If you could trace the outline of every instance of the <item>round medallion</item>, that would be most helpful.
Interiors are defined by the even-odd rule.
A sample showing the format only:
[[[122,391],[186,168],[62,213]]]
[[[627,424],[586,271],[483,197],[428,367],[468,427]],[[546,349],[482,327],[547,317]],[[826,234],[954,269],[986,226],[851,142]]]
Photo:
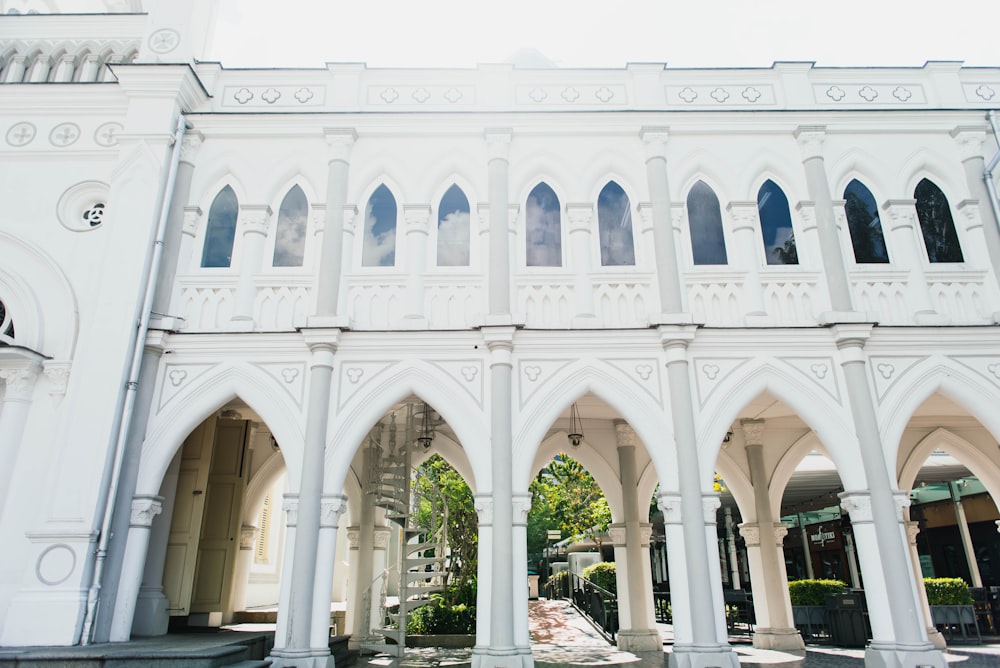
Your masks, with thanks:
[[[180,35],[176,30],[168,28],[163,28],[152,33],[149,38],[148,43],[150,50],[160,54],[165,54],[175,50],[180,43]]]
[[[10,127],[6,135],[6,140],[9,145],[16,147],[21,147],[30,143],[36,137],[36,128],[31,122],[19,122]]]
[[[39,581],[50,586],[58,585],[67,580],[73,573],[76,563],[76,555],[72,548],[64,543],[50,546],[43,551],[39,557],[36,566],[36,575]]]

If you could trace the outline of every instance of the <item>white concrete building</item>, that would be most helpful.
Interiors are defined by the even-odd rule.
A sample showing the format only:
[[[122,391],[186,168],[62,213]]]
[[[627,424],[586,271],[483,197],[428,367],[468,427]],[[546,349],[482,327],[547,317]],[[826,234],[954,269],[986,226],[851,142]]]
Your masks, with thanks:
[[[872,666],[944,666],[908,540],[908,492],[923,460],[940,448],[962,461],[996,498],[1000,491],[1000,237],[994,179],[983,175],[995,162],[1000,70],[933,61],[917,69],[826,69],[792,61],[764,69],[672,70],[658,63],[604,70],[522,69],[500,64],[457,70],[379,69],[332,63],[317,69],[232,70],[199,59],[212,29],[212,3],[196,0],[0,0],[0,322],[0,645],[68,645],[166,632],[168,615],[226,619],[245,605],[255,526],[268,493],[287,471],[285,514],[269,499],[281,546],[276,665],[326,665],[330,598],[343,596],[354,636],[368,636],[365,587],[387,562],[384,513],[364,503],[363,445],[401,421],[407,404],[428,403],[442,419],[430,448],[456,465],[477,494],[481,545],[475,666],[532,666],[527,618],[525,524],[530,479],[565,446],[571,404],[580,407],[584,441],[576,452],[609,496],[621,587],[621,646],[659,650],[653,619],[645,509],[655,490],[665,519],[678,666],[737,666],[725,632],[713,473],[721,473],[740,505],[762,647],[802,647],[791,619],[778,518],[783,489],[801,459],[817,450],[836,462],[852,523],[874,636],[866,656]]]

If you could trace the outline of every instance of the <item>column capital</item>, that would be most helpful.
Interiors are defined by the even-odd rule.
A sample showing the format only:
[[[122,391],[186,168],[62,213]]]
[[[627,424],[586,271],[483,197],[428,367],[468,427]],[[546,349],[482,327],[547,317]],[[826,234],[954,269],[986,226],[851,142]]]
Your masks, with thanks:
[[[130,527],[149,528],[152,524],[153,520],[162,510],[162,503],[163,497],[155,496],[138,495],[133,497],[131,505],[130,520]]]
[[[920,532],[919,522],[912,521],[904,522],[907,535],[908,543],[913,548],[916,544],[916,540],[917,536]],[[1000,520],[996,521],[1000,523]]]
[[[49,394],[54,397],[61,397],[65,394],[72,366],[72,362],[64,361],[47,360],[43,362],[43,371],[49,383]],[[147,344],[146,349],[149,349],[148,339],[147,335]]]
[[[899,228],[914,227],[914,223],[916,214],[916,199],[889,199],[883,203],[882,208],[888,215],[890,219],[890,229],[895,230]]]
[[[747,446],[763,446],[763,436],[766,424],[766,420],[762,419],[740,419],[740,425],[743,432],[745,441]]]
[[[239,218],[238,223],[241,228],[244,235],[249,234],[257,234],[263,236],[267,236],[269,224],[273,212],[269,205],[263,205],[240,205],[239,210]]]
[[[626,532],[626,527],[624,523],[618,523],[609,525],[607,532],[614,547],[626,547],[627,543]]]
[[[337,328],[317,327],[318,328],[302,329],[301,334],[312,355],[309,363],[312,368],[324,366],[333,366],[333,359],[338,347],[341,330]]]
[[[16,401],[21,402],[30,401],[38,375],[42,368],[40,364],[32,359],[10,363],[5,363],[4,367],[0,369],[0,379],[5,382],[5,388],[4,402]]]
[[[640,440],[632,427],[623,419],[618,418],[613,421],[618,447],[636,447],[641,444]]]
[[[474,507],[478,515],[480,527],[488,526],[492,526],[493,520],[493,502],[492,495],[482,494],[474,495]]]
[[[803,222],[803,231],[813,230],[817,227],[816,206],[815,201],[804,201],[797,202],[794,208],[801,218]]]
[[[982,228],[983,224],[980,214],[979,200],[975,199],[966,199],[957,203],[956,208],[961,216],[964,220],[966,230],[973,230],[978,228]]]
[[[657,505],[663,515],[665,525],[669,524],[682,525],[681,508],[681,496],[679,492],[661,492],[657,497]]]
[[[511,128],[487,128],[484,132],[484,138],[486,142],[488,151],[488,158],[490,161],[498,159],[503,160],[507,160],[509,152],[509,147],[512,140],[513,132]]]
[[[351,151],[358,137],[357,133],[354,128],[339,128],[325,127],[323,130],[324,138],[327,144],[327,154],[328,162],[338,161],[349,162]]]
[[[803,161],[815,158],[823,159],[822,148],[826,133],[826,126],[820,125],[803,125],[796,128],[793,135],[797,141]]]
[[[856,525],[861,524],[872,524],[874,520],[873,516],[871,500],[871,493],[867,491],[846,491],[838,494],[841,501],[841,507],[849,513],[852,524]]]
[[[702,494],[702,502],[705,525],[715,525],[717,521],[717,511],[721,506],[720,494],[715,492]]]
[[[429,223],[431,212],[431,205],[427,204],[403,204],[403,217],[406,224],[406,233],[421,233],[425,235],[429,233]]]
[[[532,494],[516,493],[512,494],[513,518],[513,524],[516,526],[526,526],[527,522],[527,518],[531,508],[532,498]]]
[[[342,495],[325,495],[321,497],[320,508],[320,526],[327,528],[335,528],[339,526],[340,519],[347,507],[347,497]]]
[[[984,124],[976,124],[972,125],[958,125],[949,133],[958,145],[962,162],[972,159],[983,159],[983,144],[986,138],[988,130],[988,125]]]
[[[285,512],[286,518],[286,527],[291,528],[297,526],[297,517],[299,501],[297,493],[287,493],[283,495],[283,503],[282,508]]]
[[[188,236],[192,237],[196,236],[199,222],[202,216],[203,212],[201,208],[195,205],[184,207],[183,214],[182,233]]]
[[[639,202],[636,208],[638,213],[638,225],[635,229],[640,235],[648,232],[652,232],[653,228],[653,206],[651,202]]]
[[[257,527],[252,525],[242,525],[240,530],[239,549],[242,551],[248,551],[253,549],[256,539]]]
[[[506,357],[507,364],[509,362],[510,354],[513,349],[513,341],[514,333],[516,328],[511,326],[503,326],[499,327],[486,327],[482,328],[482,333],[484,342],[488,349],[495,356]]]
[[[389,544],[392,531],[389,527],[383,526],[378,526],[374,528],[373,541],[373,548],[379,550],[387,550]]]
[[[657,329],[661,345],[666,352],[668,357],[667,362],[668,364],[679,361],[686,361],[686,350],[695,337],[696,331],[696,327],[692,325],[676,325],[662,324]]]
[[[871,335],[874,323],[842,323],[834,325],[830,328],[836,345],[841,352],[841,362],[864,361],[863,348]]]
[[[343,223],[343,229],[345,234],[353,234],[355,230],[359,210],[357,206],[353,204],[347,204],[342,207]],[[325,218],[323,222],[325,228]]]
[[[760,528],[757,523],[741,523],[738,527],[739,534],[743,537],[745,543],[748,548],[759,547],[761,543]]]
[[[645,146],[647,161],[654,158],[661,158],[666,159],[666,144],[669,138],[669,127],[665,126],[644,126],[640,128],[639,135]]]
[[[565,208],[568,221],[568,226],[567,231],[571,233],[579,231],[591,233],[591,222],[593,218],[594,207],[592,203],[566,203]]]
[[[756,230],[758,215],[757,201],[732,201],[727,204],[726,209],[732,220],[732,225],[733,231],[738,231],[743,229]]]
[[[205,139],[203,134],[199,131],[195,129],[189,129],[184,134],[181,141],[180,156],[180,161],[193,165],[198,152]]]

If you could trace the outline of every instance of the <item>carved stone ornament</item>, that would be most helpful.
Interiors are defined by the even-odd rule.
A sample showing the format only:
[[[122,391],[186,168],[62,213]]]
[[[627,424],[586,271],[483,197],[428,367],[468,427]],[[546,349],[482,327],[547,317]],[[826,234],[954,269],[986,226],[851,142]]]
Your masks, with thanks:
[[[715,526],[717,520],[717,512],[721,505],[720,495],[717,493],[702,494],[702,500],[705,524]]]
[[[908,543],[911,547],[916,547],[916,538],[920,531],[919,522],[907,521],[905,525],[907,535]]]
[[[622,524],[616,524],[608,527],[607,532],[614,547],[624,547],[627,545],[626,532],[626,527]]]
[[[479,526],[491,526],[493,521],[493,502],[491,497],[487,496],[480,496],[476,495],[474,503],[474,506],[479,518]]]
[[[741,419],[740,424],[743,431],[745,440],[747,445],[763,445],[763,436],[766,424],[765,420],[761,419]]]
[[[614,424],[617,442],[618,447],[636,447],[640,445],[640,440],[631,426],[625,420],[615,419]]]
[[[297,526],[298,498],[298,494],[287,495],[287,494],[283,496],[283,510],[285,511],[286,519],[286,527],[291,528]]]
[[[782,523],[775,523],[773,526],[775,545],[779,547],[783,546],[784,539],[788,534],[788,527]]]
[[[870,493],[859,491],[857,492],[842,492],[838,495],[841,499],[841,507],[849,513],[852,524],[873,523]]]
[[[239,216],[239,223],[242,228],[244,234],[258,234],[264,236],[268,233],[268,228],[272,213],[270,206],[266,205],[245,205],[240,207]]]
[[[527,522],[527,518],[531,508],[532,498],[532,494],[514,494],[512,499],[513,517],[513,524],[516,526],[526,526]]]
[[[651,524],[643,523],[640,528],[640,533],[641,547],[646,548],[650,546],[653,533],[653,528]]]
[[[48,360],[43,363],[43,370],[49,384],[49,395],[55,397],[60,397],[64,395],[66,391],[71,367],[71,362],[57,362]]]
[[[320,527],[336,528],[339,524],[340,519],[347,506],[347,500],[345,496],[324,496],[321,501],[320,512]]]
[[[663,492],[657,496],[657,504],[663,515],[664,524],[676,524],[678,525],[682,523],[681,512],[681,497],[679,493],[673,492]]]
[[[376,527],[373,538],[373,545],[374,549],[387,550],[390,541],[391,531],[388,527]]]
[[[240,533],[239,549],[245,551],[252,550],[255,542],[257,527],[250,525],[242,525]]]
[[[197,153],[204,141],[204,135],[200,132],[196,130],[189,130],[183,136],[181,141],[180,156],[180,161],[193,164]]]
[[[355,527],[348,528],[347,536],[349,545],[349,549],[356,550],[360,549],[360,532],[359,528]]]
[[[33,364],[29,366],[23,366],[0,368],[0,380],[5,381],[5,390],[4,401],[28,402],[31,398],[39,370],[37,365]]]
[[[202,215],[202,209],[197,206],[189,206],[184,208],[182,228],[182,233],[192,237],[196,236],[199,221]]]
[[[804,160],[816,157],[822,158],[822,148],[826,133],[825,128],[821,126],[802,126],[796,129],[794,135],[798,143],[801,155]]]
[[[162,511],[162,497],[156,496],[138,496],[133,498],[131,506],[130,521],[130,527],[149,528],[153,521],[154,517]]]
[[[754,523],[744,523],[739,525],[739,534],[743,537],[747,547],[759,547],[761,542],[760,529],[758,525]]]

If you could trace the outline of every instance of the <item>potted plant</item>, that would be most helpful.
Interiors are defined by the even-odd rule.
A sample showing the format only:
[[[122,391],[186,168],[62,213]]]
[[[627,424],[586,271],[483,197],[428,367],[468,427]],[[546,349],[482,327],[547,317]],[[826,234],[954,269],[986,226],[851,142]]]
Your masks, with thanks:
[[[931,615],[932,623],[936,626],[958,626],[965,638],[965,624],[976,624],[976,617],[973,605],[973,599],[967,583],[960,578],[924,578],[924,584]]]
[[[825,635],[829,635],[826,601],[827,595],[844,593],[848,587],[846,583],[840,580],[822,579],[808,579],[788,582],[788,586],[793,615],[793,623],[805,637],[813,637],[821,633]]]

